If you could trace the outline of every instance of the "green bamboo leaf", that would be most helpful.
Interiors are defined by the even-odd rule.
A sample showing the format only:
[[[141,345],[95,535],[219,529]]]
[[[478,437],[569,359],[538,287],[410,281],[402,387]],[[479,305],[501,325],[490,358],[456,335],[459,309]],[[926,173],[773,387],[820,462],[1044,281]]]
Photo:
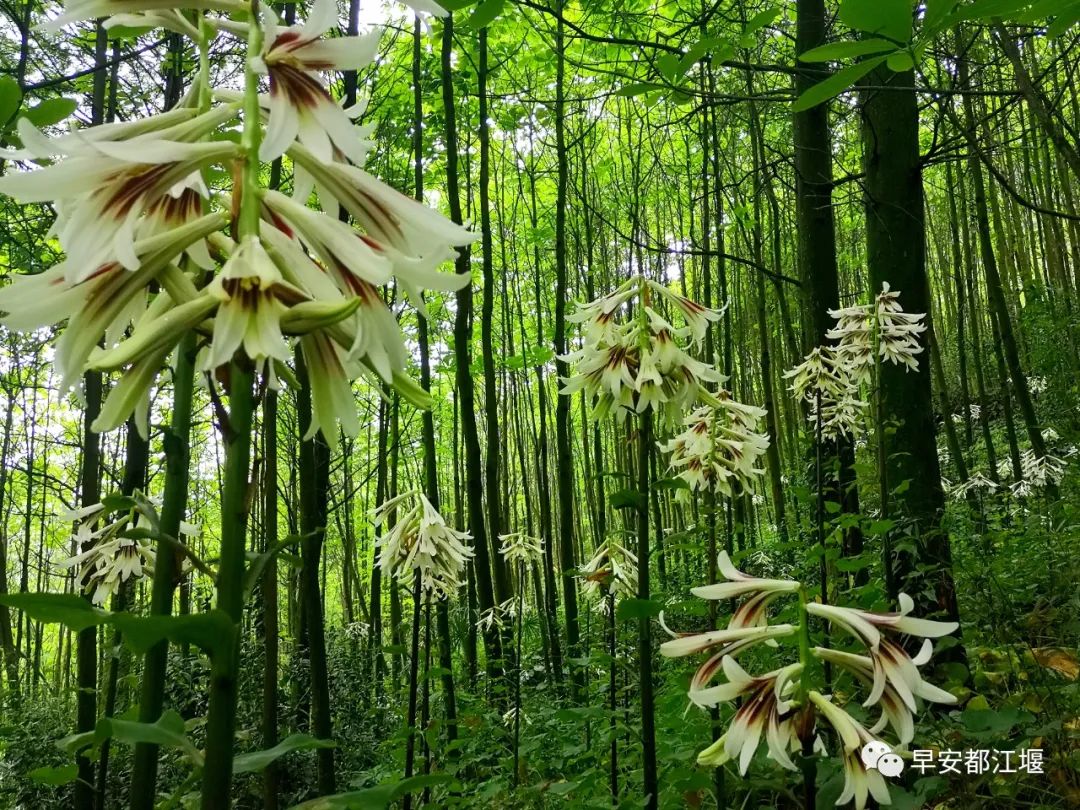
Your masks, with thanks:
[[[234,770],[236,774],[261,771],[283,755],[296,751],[335,747],[336,743],[331,740],[318,739],[309,735],[296,733],[287,737],[272,748],[243,754],[236,756],[234,760]]]
[[[17,111],[20,105],[22,97],[18,82],[10,76],[0,76],[0,130],[10,121]]]
[[[802,54],[798,59],[803,62],[814,63],[836,61],[872,54],[896,51],[897,46],[893,43],[879,38],[868,38],[851,41],[834,42],[814,48]]]
[[[73,99],[59,97],[46,100],[25,111],[23,115],[35,126],[39,128],[50,126],[60,122],[72,114],[75,110],[77,105]]]
[[[74,594],[20,593],[0,596],[0,604],[23,611],[33,620],[44,623],[60,623],[77,633],[88,628],[108,622],[112,616],[109,612],[95,607],[84,597]]]
[[[193,644],[211,655],[224,651],[232,643],[234,627],[227,614],[218,608],[207,612],[177,616],[153,616],[141,617],[123,613],[112,614],[112,622],[121,632],[125,644],[138,654],[144,654],[164,639],[177,644]]]
[[[393,802],[407,794],[424,789],[453,782],[453,777],[448,774],[429,774],[415,776],[403,780],[384,783],[378,786],[357,791],[318,798],[294,806],[289,810],[385,810]]]
[[[472,29],[477,30],[487,27],[495,20],[502,11],[505,4],[505,0],[482,0],[469,18],[468,24]]]
[[[884,37],[898,43],[908,43],[912,37],[913,7],[912,0],[842,0],[839,12],[840,20],[853,29],[876,36]]]
[[[885,56],[878,56],[844,68],[812,87],[797,98],[793,105],[793,111],[797,112],[809,109],[836,96],[849,88],[885,60]]]

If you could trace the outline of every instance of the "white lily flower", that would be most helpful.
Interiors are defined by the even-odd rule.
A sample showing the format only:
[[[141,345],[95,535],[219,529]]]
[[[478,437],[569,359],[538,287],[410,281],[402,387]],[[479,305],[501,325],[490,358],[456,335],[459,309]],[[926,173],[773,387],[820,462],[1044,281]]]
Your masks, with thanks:
[[[272,358],[286,363],[291,357],[290,348],[282,333],[281,320],[289,305],[305,300],[303,294],[284,281],[280,272],[257,237],[247,237],[233,251],[220,272],[207,288],[210,295],[220,302],[215,320],[211,350],[205,362],[207,369],[213,369],[230,362],[235,352],[242,347],[246,355],[259,365]]]
[[[89,20],[121,14],[125,14],[172,9],[188,9],[222,11],[228,13],[243,13],[248,7],[245,3],[234,0],[66,0],[63,14],[41,25],[44,30],[54,32],[71,22]]]
[[[303,438],[307,442],[320,430],[331,451],[336,451],[338,443],[338,424],[346,436],[353,438],[359,434],[361,427],[351,380],[360,375],[358,371],[348,372],[345,367],[350,364],[343,352],[325,333],[313,332],[300,338],[300,344],[308,374],[312,402],[310,427]]]
[[[745,574],[734,567],[726,551],[721,550],[718,555],[717,560],[719,570],[727,582],[695,587],[690,590],[694,595],[706,600],[718,600],[747,595],[754,595],[766,593],[776,596],[785,593],[794,593],[799,589],[800,583],[796,581],[758,578]]]
[[[637,594],[638,559],[635,554],[614,540],[608,539],[598,547],[591,559],[580,568],[580,575],[583,579],[583,592],[588,596],[597,598],[606,592],[619,597]]]
[[[735,714],[724,736],[724,749],[727,756],[738,763],[739,773],[744,776],[764,733],[766,737],[770,756],[788,770],[798,770],[787,754],[789,736],[780,729],[791,709],[791,705],[784,697],[802,670],[802,664],[795,663],[761,676],[751,676],[730,656],[723,659],[723,668],[729,682],[698,692],[696,702],[707,707],[745,697]]]
[[[322,163],[332,163],[335,150],[357,163],[363,163],[367,153],[367,146],[357,133],[348,115],[332,98],[316,71],[356,70],[370,64],[376,54],[381,31],[376,30],[366,35],[322,38],[337,25],[337,4],[332,0],[315,0],[305,24],[279,29],[272,13],[266,15],[266,46],[259,69],[268,74],[270,83],[269,124],[260,151],[260,159],[267,161],[275,159],[285,153],[297,139]]]
[[[233,143],[219,141],[187,143],[142,137],[132,141],[91,141],[92,150],[30,172],[11,173],[0,179],[0,192],[23,202],[56,201],[60,214],[56,227],[60,242],[68,256],[77,259],[77,264],[68,265],[72,283],[83,281],[100,266],[115,261],[132,271],[140,268],[140,259],[135,246],[140,219],[179,183],[208,165],[224,161],[234,155],[237,147]]]
[[[844,790],[836,803],[838,806],[854,800],[856,810],[864,810],[869,795],[880,804],[891,804],[891,797],[883,777],[876,769],[866,769],[859,752],[864,744],[877,740],[873,735],[846,712],[831,702],[829,698],[811,689],[807,696],[833,727],[842,741],[845,776]]]
[[[954,632],[958,627],[957,622],[944,622],[919,618],[909,615],[914,608],[914,601],[906,594],[902,592],[899,596],[900,611],[893,613],[878,613],[851,608],[812,602],[806,605],[807,612],[823,618],[845,630],[873,651],[877,651],[882,641],[882,630],[928,638],[938,638]]]

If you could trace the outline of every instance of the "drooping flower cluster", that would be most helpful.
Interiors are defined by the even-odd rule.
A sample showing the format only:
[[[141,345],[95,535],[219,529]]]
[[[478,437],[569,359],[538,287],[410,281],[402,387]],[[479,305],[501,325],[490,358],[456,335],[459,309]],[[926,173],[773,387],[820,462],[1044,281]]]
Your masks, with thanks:
[[[828,311],[838,324],[825,335],[831,340],[837,341],[836,352],[840,363],[861,383],[870,382],[876,354],[885,360],[914,370],[918,368],[917,355],[923,351],[917,337],[926,331],[925,314],[905,313],[899,303],[900,291],[891,291],[889,283],[885,281],[873,304],[859,305]]]
[[[918,369],[918,356],[923,350],[918,338],[926,329],[925,314],[905,313],[899,303],[900,292],[891,290],[886,281],[873,304],[862,304],[828,311],[837,324],[825,335],[835,343],[813,349],[798,366],[784,374],[792,382],[791,389],[796,397],[807,402],[810,422],[820,426],[823,437],[830,438],[854,434],[861,426],[867,403],[859,397],[860,386],[871,382],[878,358],[914,370]]]
[[[962,499],[967,497],[969,493],[975,493],[984,492],[988,494],[993,493],[999,489],[999,484],[988,478],[981,472],[974,472],[966,481],[947,488],[951,495],[957,499]]]
[[[1063,459],[1048,453],[1042,456],[1037,455],[1031,448],[1021,452],[1021,467],[1024,480],[1036,487],[1045,487],[1049,485],[1058,485],[1064,476],[1066,463]]]
[[[768,436],[759,432],[759,423],[767,415],[763,409],[739,403],[724,389],[715,395],[719,404],[704,406],[692,412],[683,420],[684,430],[659,447],[671,455],[670,467],[689,487],[690,491],[712,491],[729,497],[749,487],[753,481],[764,474],[764,470],[757,466],[769,446]]]
[[[861,810],[870,796],[883,805],[891,800],[882,776],[863,762],[859,752],[889,726],[902,747],[912,741],[919,700],[954,704],[955,697],[924,680],[917,669],[929,661],[933,648],[929,640],[955,631],[956,623],[931,621],[912,616],[913,601],[902,593],[899,613],[880,613],[800,601],[805,626],[806,614],[819,616],[856,639],[865,650],[865,655],[816,646],[811,654],[846,671],[869,690],[864,707],[880,706],[881,718],[868,730],[829,697],[814,689],[808,679],[807,661],[802,660],[753,677],[734,658],[752,646],[793,635],[797,629],[794,625],[768,625],[767,605],[781,595],[801,591],[800,582],[757,578],[736,569],[724,552],[717,559],[725,582],[692,589],[693,594],[706,599],[744,598],[725,629],[677,636],[660,646],[663,655],[675,657],[715,650],[693,676],[688,694],[692,703],[705,708],[742,698],[726,732],[697,757],[700,764],[719,766],[733,760],[744,776],[764,736],[769,757],[788,770],[798,770],[789,753],[808,743],[817,751],[824,747],[815,729],[821,719],[833,728],[840,742],[846,783],[838,805],[852,801]],[[927,638],[917,656],[911,657],[898,640],[902,634]],[[714,677],[723,672],[725,681],[711,686]]]
[[[591,558],[579,569],[583,582],[583,591],[588,596],[596,598],[606,593],[616,597],[632,596],[637,592],[638,562],[637,556],[615,540],[609,539],[599,546]]]
[[[113,23],[161,26],[190,36],[206,51],[216,36],[248,36],[250,26],[262,25],[264,45],[253,66],[269,78],[269,95],[259,99],[266,128],[258,157],[267,161],[287,154],[295,171],[293,198],[247,184],[218,192],[206,181],[213,171],[231,171],[253,147],[229,137],[242,113],[243,97],[231,91],[214,91],[203,74],[178,108],[161,114],[50,138],[22,118],[17,124],[23,148],[5,158],[40,164],[31,171],[12,171],[0,179],[0,191],[24,203],[51,203],[58,215],[53,229],[67,258],[41,274],[20,277],[0,291],[0,323],[23,331],[67,321],[56,347],[56,360],[65,388],[77,387],[84,370],[123,371],[93,428],[108,431],[123,423],[146,398],[177,343],[192,331],[199,337],[201,369],[209,374],[236,358],[249,362],[274,386],[298,346],[312,382],[313,415],[309,437],[319,430],[335,446],[339,425],[350,436],[361,429],[350,382],[363,374],[390,385],[419,405],[428,397],[406,375],[409,355],[395,317],[379,289],[391,284],[400,288],[423,313],[422,290],[459,290],[470,278],[441,272],[438,268],[476,235],[387,186],[363,170],[371,132],[355,124],[329,93],[322,72],[362,68],[375,59],[379,32],[339,37],[335,0],[316,0],[304,24],[282,27],[265,4],[259,21],[251,20],[247,5],[227,0],[189,0],[169,9],[147,11],[121,0],[71,0],[56,24],[117,14]],[[262,215],[257,230],[237,227],[241,210],[251,210],[255,195]],[[195,26],[176,9],[196,9],[203,22]],[[314,189],[322,211],[307,207]],[[340,221],[339,210],[347,211],[355,225]]]
[[[783,375],[792,381],[790,388],[796,398],[806,402],[811,423],[819,425],[823,438],[835,438],[856,433],[862,425],[868,403],[860,398],[859,389],[854,377],[839,360],[833,348],[829,346],[815,347],[805,358],[803,362]]]
[[[614,409],[620,418],[630,411],[641,413],[652,407],[673,422],[689,407],[706,396],[704,385],[723,382],[723,376],[713,368],[690,356],[688,349],[702,342],[710,322],[718,320],[722,313],[704,307],[643,276],[634,276],[612,293],[580,307],[567,320],[583,324],[583,345],[563,358],[576,367],[573,375],[563,379],[562,395],[570,395],[584,389],[595,401],[593,416],[601,419]],[[684,324],[679,328],[659,312],[660,301],[678,314]],[[636,308],[629,320],[622,318],[632,306]]]
[[[418,571],[425,598],[449,598],[456,594],[463,584],[466,564],[475,552],[465,544],[472,538],[470,534],[450,528],[424,494],[417,491],[410,491],[386,501],[373,512],[372,520],[378,528],[395,515],[396,521],[376,543],[380,550],[379,565],[384,573],[411,586]]]
[[[83,508],[67,511],[59,516],[62,521],[77,524],[72,540],[78,553],[60,562],[59,567],[63,569],[76,569],[78,580],[82,589],[91,594],[91,600],[96,605],[102,605],[126,582],[152,576],[157,552],[146,537],[153,524],[137,505],[115,512],[101,502]],[[180,533],[190,537],[199,534],[199,527],[181,521]]]
[[[499,539],[502,543],[500,551],[506,561],[512,565],[519,564],[528,567],[542,559],[544,552],[542,540],[532,537],[521,532],[500,535]]]

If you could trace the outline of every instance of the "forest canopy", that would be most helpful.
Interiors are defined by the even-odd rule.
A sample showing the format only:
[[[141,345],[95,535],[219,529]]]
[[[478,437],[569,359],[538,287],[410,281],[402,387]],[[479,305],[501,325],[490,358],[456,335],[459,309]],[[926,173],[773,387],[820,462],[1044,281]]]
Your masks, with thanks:
[[[618,808],[734,807],[1062,808],[1080,805],[1080,78],[1080,0],[309,0],[1,0],[0,76],[0,808]]]

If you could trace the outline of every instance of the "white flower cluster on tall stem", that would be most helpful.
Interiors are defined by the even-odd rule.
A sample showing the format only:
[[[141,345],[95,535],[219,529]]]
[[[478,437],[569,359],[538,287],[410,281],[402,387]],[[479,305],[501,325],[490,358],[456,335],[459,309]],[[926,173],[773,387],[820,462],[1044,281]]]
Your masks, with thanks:
[[[80,586],[90,594],[93,604],[102,605],[126,582],[152,576],[157,552],[144,536],[152,523],[136,507],[111,516],[105,504],[98,503],[63,513],[60,517],[64,522],[77,523],[72,539],[78,553],[60,562],[59,567],[63,569],[76,569]],[[198,527],[181,521],[180,528],[183,535],[193,536],[199,533]]]
[[[913,740],[918,701],[955,704],[955,697],[924,680],[917,669],[929,661],[933,650],[929,640],[953,632],[958,625],[912,617],[913,601],[901,593],[899,613],[880,613],[806,602],[799,581],[756,578],[737,569],[723,551],[717,560],[725,582],[691,589],[700,598],[715,600],[743,598],[726,628],[693,634],[672,634],[673,639],[661,645],[661,653],[674,658],[711,650],[711,656],[693,676],[688,695],[693,703],[704,708],[742,699],[723,735],[698,755],[698,763],[717,767],[733,760],[744,776],[764,736],[769,756],[787,770],[799,770],[790,755],[808,742],[818,751],[824,747],[817,732],[822,720],[835,731],[845,771],[845,786],[837,805],[853,801],[857,810],[863,810],[871,794],[881,805],[890,803],[888,788],[878,771],[865,767],[859,755],[861,748],[889,727],[902,747]],[[869,691],[863,707],[880,707],[880,720],[868,730],[827,696],[814,689],[809,674],[812,657],[824,660],[848,672]],[[750,647],[790,636],[801,633],[800,660],[758,676],[750,675],[734,658]],[[820,616],[861,643],[865,655],[810,646],[807,615]],[[766,609],[775,598],[795,593],[800,595],[800,625],[769,625]],[[918,655],[911,657],[899,641],[901,634],[926,637]],[[725,681],[711,684],[722,671]]]
[[[599,546],[591,558],[580,569],[580,575],[583,579],[583,592],[588,596],[597,598],[606,593],[616,597],[634,596],[637,592],[638,560],[636,555],[615,540],[608,539]]]
[[[805,358],[803,362],[783,375],[792,381],[790,389],[796,397],[806,402],[811,423],[818,425],[820,412],[820,428],[823,438],[836,438],[842,435],[856,435],[863,426],[868,403],[861,399],[858,384],[854,376],[840,360],[831,346],[815,347]]]
[[[313,415],[308,438],[320,430],[331,446],[337,445],[338,425],[349,436],[361,429],[350,382],[362,374],[392,386],[418,405],[429,399],[406,375],[410,355],[381,288],[398,286],[424,314],[420,294],[426,289],[453,291],[470,282],[469,276],[442,273],[438,268],[476,235],[376,179],[361,168],[370,146],[368,127],[359,127],[329,93],[323,72],[364,68],[375,59],[380,31],[340,37],[335,0],[315,0],[304,24],[281,27],[268,5],[261,6],[261,20],[253,20],[249,5],[231,0],[182,0],[167,8],[117,0],[70,0],[54,25],[115,15],[104,23],[163,27],[190,37],[200,50],[200,75],[180,107],[160,114],[50,138],[21,118],[17,125],[23,148],[4,157],[38,166],[0,178],[0,192],[25,203],[50,203],[58,215],[53,229],[67,258],[43,273],[22,277],[0,290],[0,323],[21,331],[66,322],[56,346],[56,363],[66,388],[76,387],[85,371],[124,371],[93,426],[98,431],[119,427],[145,398],[183,335],[195,332],[201,341],[201,369],[209,374],[238,357],[251,364],[273,385],[299,345],[312,385]],[[256,53],[251,66],[267,77],[269,94],[261,97],[253,80],[243,94],[210,87],[208,54],[217,37],[244,36]],[[295,173],[293,197],[258,187],[258,163],[286,155]],[[243,183],[217,192],[207,181],[213,171],[228,173],[243,161]],[[227,137],[239,120],[253,117],[240,144]],[[314,190],[322,210],[307,207]],[[342,208],[352,217],[353,226],[338,219]],[[424,1],[420,8],[433,13],[438,5]]]
[[[387,575],[409,585],[413,583],[416,573],[420,573],[421,587],[426,598],[449,598],[455,595],[463,584],[467,562],[475,552],[466,544],[471,538],[471,534],[450,528],[424,494],[417,491],[410,491],[388,500],[373,512],[373,521],[376,526],[384,525],[396,511],[396,521],[376,543],[380,551],[379,566]]]
[[[519,564],[529,566],[543,559],[544,550],[542,540],[530,536],[522,532],[515,532],[499,535],[499,539],[502,544],[499,550],[506,561],[512,565]]]
[[[917,355],[924,351],[917,338],[926,330],[925,315],[904,312],[899,303],[900,292],[891,290],[885,281],[873,304],[862,304],[828,311],[837,324],[825,334],[834,344],[815,348],[804,358],[803,362],[783,375],[792,381],[790,388],[796,397],[807,402],[810,422],[820,426],[822,437],[829,438],[855,434],[861,429],[868,403],[860,398],[860,386],[871,383],[879,360],[901,365],[911,370],[918,370]]]
[[[728,391],[722,390],[715,395],[718,405],[702,407],[692,412],[683,420],[684,430],[659,447],[671,455],[670,467],[688,486],[691,492],[710,491],[730,497],[749,486],[765,472],[757,465],[769,447],[768,436],[759,432],[759,422],[766,417],[766,410],[734,401]]]
[[[918,368],[917,355],[924,351],[917,338],[926,330],[925,315],[904,312],[899,302],[900,291],[891,291],[889,283],[885,281],[873,305],[858,305],[837,310],[829,310],[829,314],[837,321],[836,327],[825,334],[829,339],[837,341],[836,353],[840,364],[852,374],[857,382],[870,382],[876,354],[885,360],[914,370]]]
[[[566,320],[583,324],[583,345],[562,359],[576,367],[573,375],[563,379],[562,394],[569,395],[583,390],[596,399],[593,413],[596,418],[603,418],[614,408],[620,418],[629,411],[641,413],[652,407],[673,422],[705,395],[704,385],[723,382],[723,376],[712,367],[691,357],[687,350],[703,341],[710,322],[718,320],[722,313],[704,307],[643,276],[634,276],[612,293],[580,307]],[[679,314],[683,326],[676,326],[658,311],[660,301]],[[632,306],[634,310],[630,318],[625,318]]]

